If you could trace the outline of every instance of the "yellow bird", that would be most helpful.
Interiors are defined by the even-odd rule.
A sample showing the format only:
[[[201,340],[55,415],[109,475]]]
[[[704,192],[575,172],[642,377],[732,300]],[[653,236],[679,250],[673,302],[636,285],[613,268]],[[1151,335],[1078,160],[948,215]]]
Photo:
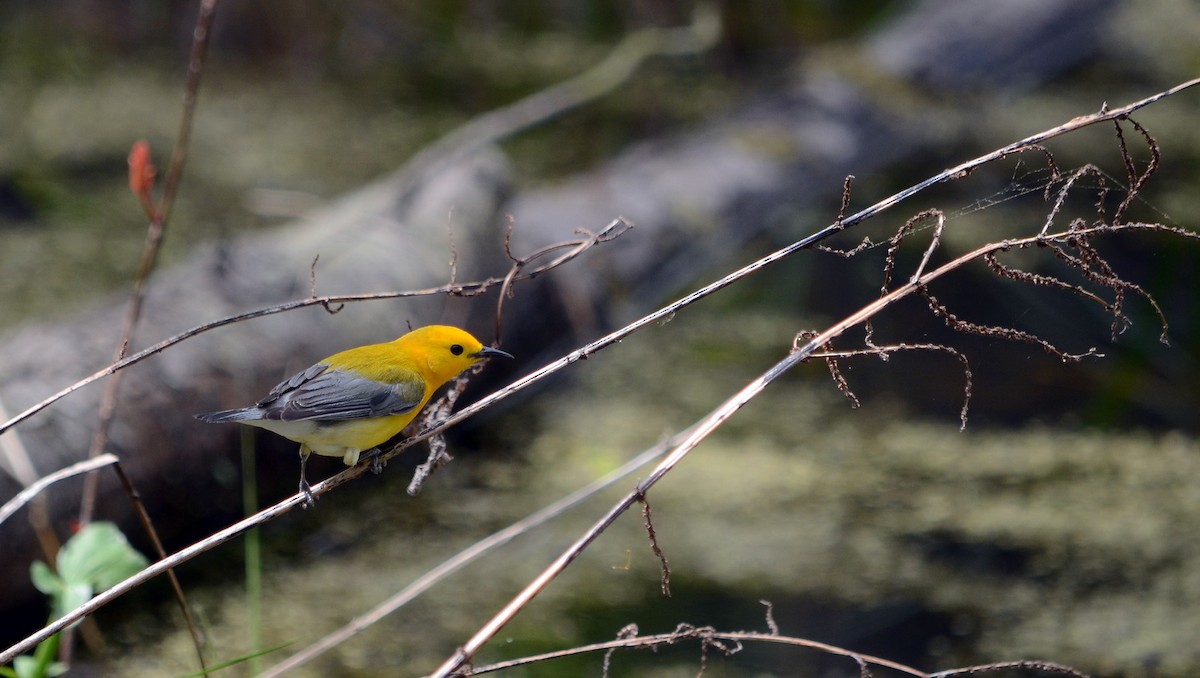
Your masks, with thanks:
[[[200,420],[211,423],[235,422],[263,428],[300,443],[300,489],[309,507],[315,502],[304,473],[309,453],[342,458],[346,465],[356,465],[363,451],[372,450],[404,430],[439,388],[468,368],[490,357],[514,357],[501,350],[484,346],[469,333],[454,327],[434,325],[418,328],[390,342],[358,347],[335,354],[280,383],[254,406],[194,415]]]

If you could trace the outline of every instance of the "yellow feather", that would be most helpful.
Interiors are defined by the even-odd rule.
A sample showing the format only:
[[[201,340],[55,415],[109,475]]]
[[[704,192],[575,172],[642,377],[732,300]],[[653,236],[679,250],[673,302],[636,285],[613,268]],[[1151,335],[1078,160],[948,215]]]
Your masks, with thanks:
[[[390,342],[357,347],[332,355],[276,387],[258,406],[196,415],[200,419],[213,423],[234,422],[264,428],[301,444],[301,489],[312,503],[302,464],[309,452],[342,458],[347,465],[356,464],[361,453],[379,446],[402,431],[415,418],[437,390],[460,373],[479,362],[493,356],[513,357],[502,351],[485,347],[468,332],[453,327],[436,325],[416,329]]]

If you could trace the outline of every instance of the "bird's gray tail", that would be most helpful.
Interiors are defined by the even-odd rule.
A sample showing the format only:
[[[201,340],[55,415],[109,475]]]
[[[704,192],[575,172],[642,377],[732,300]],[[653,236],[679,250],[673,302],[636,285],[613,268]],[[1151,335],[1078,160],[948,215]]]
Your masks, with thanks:
[[[248,408],[242,408],[195,414],[195,418],[208,423],[222,423],[235,422],[258,419],[261,418],[261,413],[257,407],[250,407]]]

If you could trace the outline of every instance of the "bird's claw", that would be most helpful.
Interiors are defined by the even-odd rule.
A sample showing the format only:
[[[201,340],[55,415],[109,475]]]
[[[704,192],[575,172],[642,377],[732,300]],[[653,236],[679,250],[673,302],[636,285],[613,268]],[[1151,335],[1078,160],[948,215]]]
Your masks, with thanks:
[[[382,452],[380,448],[377,448],[368,454],[371,472],[375,475],[381,474],[384,465],[380,457]]]
[[[306,480],[302,480],[299,487],[299,492],[304,496],[304,500],[302,504],[302,508],[307,509],[315,507],[315,497],[308,482]]]

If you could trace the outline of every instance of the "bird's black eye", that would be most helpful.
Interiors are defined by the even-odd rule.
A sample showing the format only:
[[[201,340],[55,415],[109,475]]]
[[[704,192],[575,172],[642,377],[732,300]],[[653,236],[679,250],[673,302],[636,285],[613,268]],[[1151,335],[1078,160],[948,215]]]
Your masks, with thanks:
[[[450,346],[450,351],[454,356],[462,355],[464,351],[464,347],[458,344],[454,344]]]

